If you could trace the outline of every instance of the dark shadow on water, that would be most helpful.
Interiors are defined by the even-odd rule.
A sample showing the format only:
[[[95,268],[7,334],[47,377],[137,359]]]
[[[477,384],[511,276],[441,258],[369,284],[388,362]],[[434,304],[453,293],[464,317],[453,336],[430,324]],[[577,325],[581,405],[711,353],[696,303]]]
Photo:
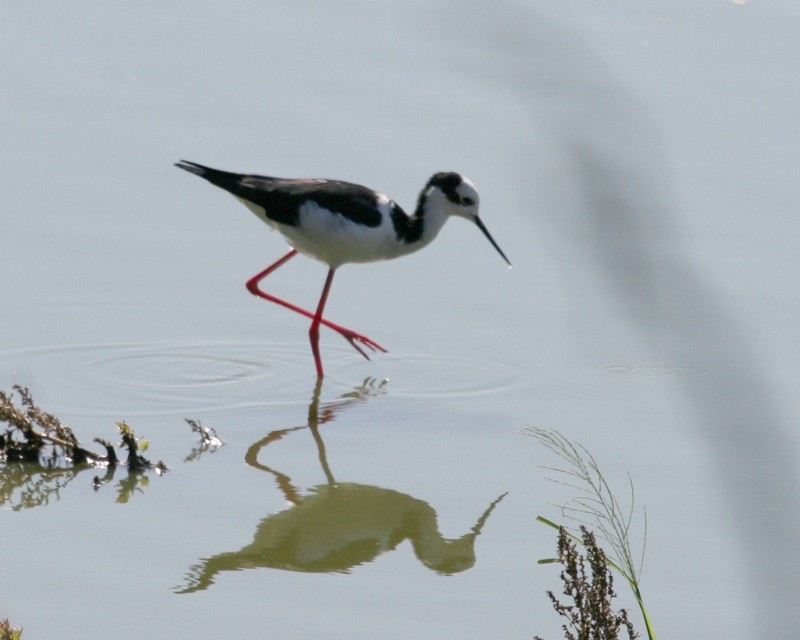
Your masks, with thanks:
[[[467,570],[476,564],[475,541],[493,510],[506,494],[500,496],[486,507],[471,530],[458,538],[446,538],[438,531],[436,510],[427,502],[393,490],[370,485],[336,481],[328,461],[324,442],[319,427],[336,419],[340,412],[353,405],[385,392],[385,385],[369,380],[335,401],[320,404],[321,382],[317,382],[309,408],[307,424],[273,431],[249,447],[245,457],[247,464],[274,477],[280,491],[291,506],[283,511],[267,515],[257,526],[252,542],[237,551],[221,553],[205,559],[192,567],[186,577],[185,584],[176,589],[176,593],[190,593],[207,589],[221,572],[258,568],[265,568],[314,573],[346,573],[356,566],[373,561],[379,555],[392,550],[408,539],[420,562],[431,570],[447,575]],[[312,435],[325,482],[304,492],[294,485],[290,475],[272,468],[262,461],[267,447],[294,433],[307,431]]]

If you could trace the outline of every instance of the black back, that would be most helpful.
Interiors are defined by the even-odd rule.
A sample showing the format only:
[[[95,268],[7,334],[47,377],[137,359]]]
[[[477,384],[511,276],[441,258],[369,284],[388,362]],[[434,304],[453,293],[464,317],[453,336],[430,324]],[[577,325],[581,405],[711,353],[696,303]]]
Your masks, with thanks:
[[[362,225],[375,228],[381,224],[381,214],[377,207],[378,194],[364,186],[337,180],[311,179],[287,179],[247,174],[239,174],[214,169],[188,161],[180,161],[176,166],[201,177],[236,196],[262,207],[271,221],[291,226],[298,226],[300,206],[311,200],[321,207]],[[400,208],[392,203],[394,209]]]

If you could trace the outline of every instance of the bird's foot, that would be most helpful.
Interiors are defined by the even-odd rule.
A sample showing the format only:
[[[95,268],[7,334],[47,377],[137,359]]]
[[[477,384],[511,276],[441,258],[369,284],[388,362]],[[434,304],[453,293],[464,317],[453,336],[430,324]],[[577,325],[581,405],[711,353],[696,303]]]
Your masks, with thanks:
[[[369,356],[362,348],[362,346],[374,351],[379,351],[385,353],[389,351],[374,340],[346,328],[337,326],[335,329],[341,335],[350,343],[352,347],[358,351],[365,359],[370,360]]]

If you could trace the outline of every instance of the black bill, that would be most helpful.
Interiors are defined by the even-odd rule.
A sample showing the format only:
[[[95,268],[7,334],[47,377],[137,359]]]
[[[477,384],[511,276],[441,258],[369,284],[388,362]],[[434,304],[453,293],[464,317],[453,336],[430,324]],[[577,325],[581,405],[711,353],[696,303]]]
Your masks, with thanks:
[[[497,251],[510,267],[512,266],[510,262],[493,238],[486,227],[481,220],[477,217],[475,217],[474,220],[476,224]]]

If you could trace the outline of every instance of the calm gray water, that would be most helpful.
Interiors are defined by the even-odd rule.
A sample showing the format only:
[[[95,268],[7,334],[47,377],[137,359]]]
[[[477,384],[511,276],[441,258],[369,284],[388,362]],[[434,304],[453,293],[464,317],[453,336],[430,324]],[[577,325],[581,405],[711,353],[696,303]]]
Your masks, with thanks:
[[[85,440],[112,436],[115,420],[126,419],[172,469],[163,478],[152,474],[120,503],[125,471],[94,492],[92,470],[47,481],[61,484],[46,505],[14,511],[20,495],[0,507],[0,614],[25,627],[27,637],[168,637],[417,638],[560,637],[559,622],[544,593],[559,586],[556,569],[534,563],[553,553],[555,538],[534,516],[559,517],[554,505],[570,497],[535,466],[555,459],[521,429],[529,425],[557,429],[592,452],[623,498],[629,472],[649,521],[642,590],[660,637],[795,638],[792,612],[800,595],[796,540],[800,538],[799,341],[798,220],[800,7],[794,2],[646,2],[428,2],[71,3],[65,6],[6,4],[0,26],[3,227],[0,389],[20,382]],[[246,294],[244,281],[283,253],[285,245],[232,198],[171,166],[182,158],[241,172],[345,178],[387,192],[409,209],[431,172],[462,171],[481,189],[483,219],[515,266],[510,272],[479,232],[460,221],[451,221],[431,248],[402,260],[340,269],[325,315],[374,338],[391,350],[366,363],[338,335],[322,335],[327,377],[317,397],[305,319]],[[325,267],[299,257],[270,278],[273,292],[312,307],[324,281]],[[195,442],[183,417],[215,427],[227,445],[187,462]],[[635,606],[620,581],[620,605]],[[4,489],[20,479],[4,470]]]

